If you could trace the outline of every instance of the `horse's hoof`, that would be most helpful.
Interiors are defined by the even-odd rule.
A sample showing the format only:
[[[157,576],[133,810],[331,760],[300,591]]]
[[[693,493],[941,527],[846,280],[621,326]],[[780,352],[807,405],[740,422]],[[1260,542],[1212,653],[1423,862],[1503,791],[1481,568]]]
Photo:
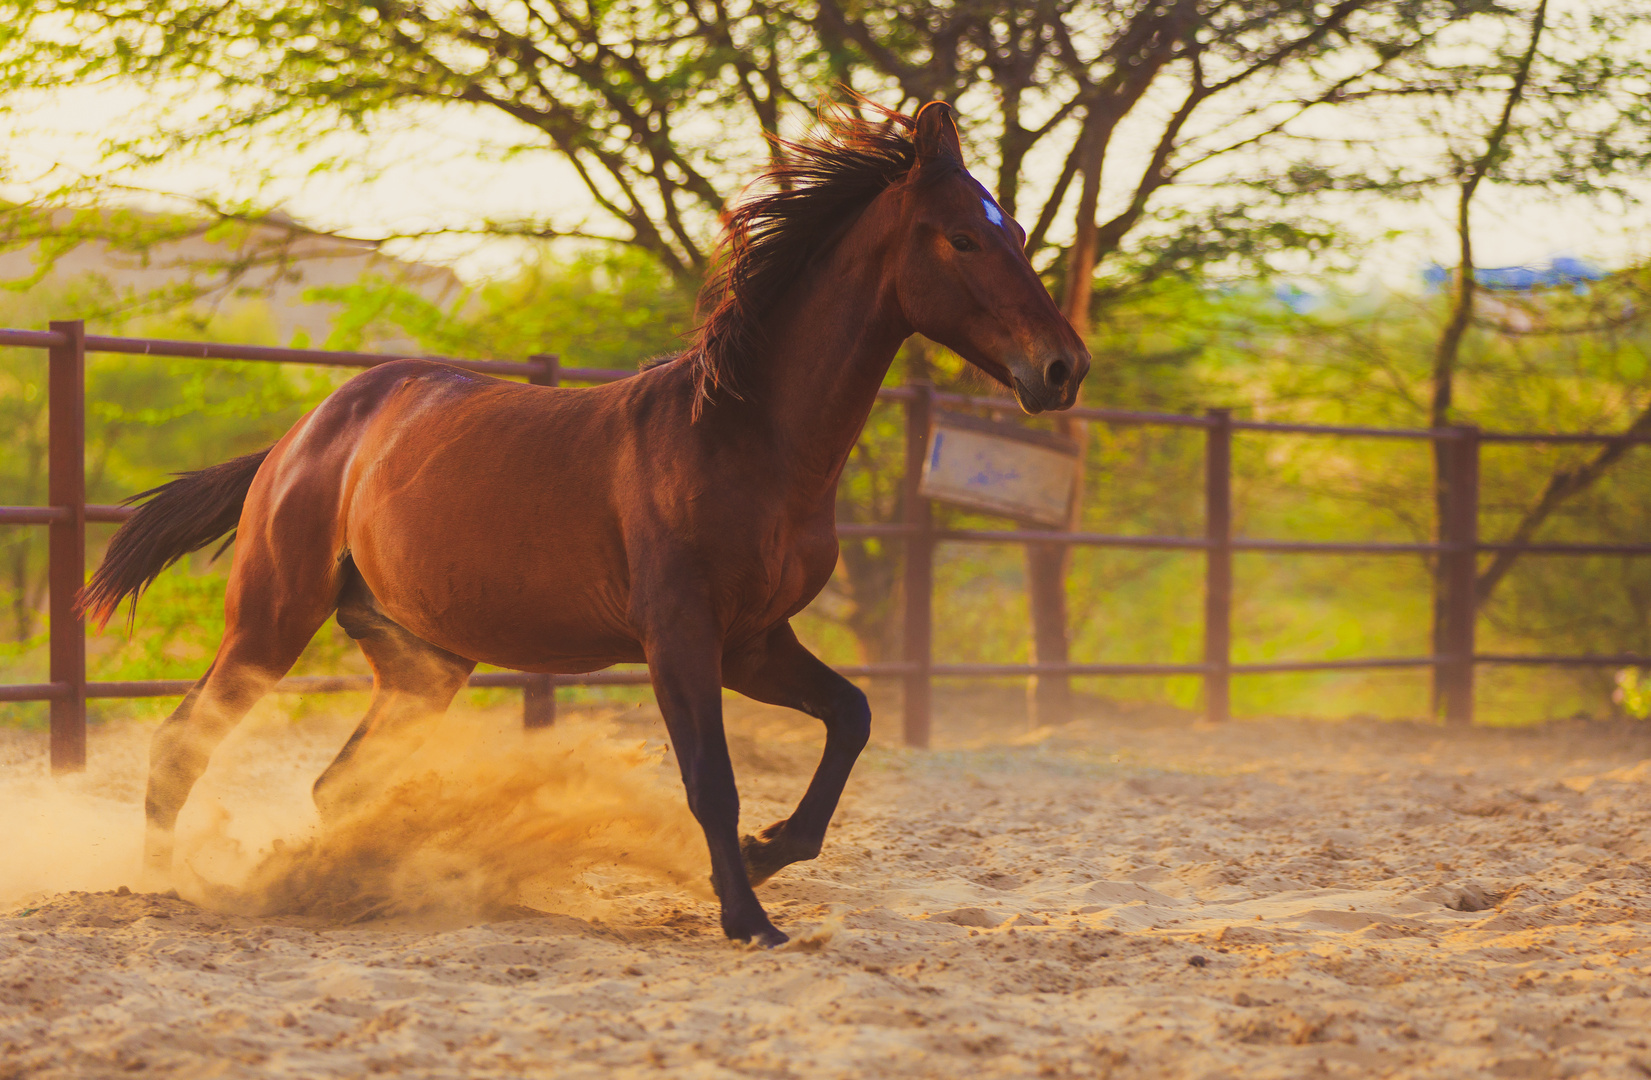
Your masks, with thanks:
[[[754,946],[766,949],[771,949],[782,945],[790,940],[788,935],[769,924],[769,926],[739,939],[747,941]]]
[[[772,841],[747,834],[741,840],[741,854],[746,870],[749,884],[754,888],[762,884],[786,864],[775,857],[776,853]]]
[[[819,853],[818,847],[797,844],[785,833],[788,822],[782,821],[768,826],[755,836],[749,834],[741,838],[741,852],[750,884],[755,887],[763,883],[787,865],[816,858]]]

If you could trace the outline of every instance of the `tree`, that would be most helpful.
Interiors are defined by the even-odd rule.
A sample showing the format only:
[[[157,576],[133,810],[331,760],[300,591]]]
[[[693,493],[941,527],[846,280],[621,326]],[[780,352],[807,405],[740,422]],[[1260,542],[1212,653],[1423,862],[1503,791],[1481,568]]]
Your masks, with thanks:
[[[1642,94],[1649,69],[1624,47],[1648,21],[1635,9],[1599,10],[1550,25],[1548,0],[1537,0],[1533,7],[1502,12],[1503,33],[1486,55],[1439,66],[1438,85],[1458,88],[1450,101],[1426,117],[1442,142],[1447,167],[1437,181],[1454,188],[1458,258],[1449,313],[1434,350],[1429,426],[1443,428],[1456,420],[1456,388],[1462,343],[1475,319],[1479,288],[1475,270],[1473,209],[1486,182],[1529,190],[1627,198],[1624,178],[1637,177],[1651,161],[1651,131]],[[1628,443],[1607,446],[1582,467],[1558,472],[1515,529],[1512,543],[1527,543],[1560,504],[1589,487],[1627,451]],[[1504,550],[1478,575],[1473,595],[1459,601],[1476,607],[1483,605],[1518,557]],[[1443,521],[1454,495],[1447,480],[1449,444],[1434,442],[1436,520]],[[1449,584],[1441,562],[1435,569],[1434,653],[1443,653]],[[1499,98],[1488,130],[1480,136],[1464,98],[1489,104]],[[1651,410],[1630,425],[1631,434],[1651,430]]]
[[[895,105],[942,97],[964,104],[975,121],[972,140],[1010,213],[1036,213],[1029,246],[1046,256],[1071,243],[1065,278],[1069,311],[1084,321],[1090,268],[1121,252],[1126,237],[1149,224],[1157,226],[1153,252],[1134,269],[1147,275],[1185,268],[1190,258],[1237,252],[1256,258],[1313,240],[1307,233],[1280,232],[1234,202],[1193,214],[1153,214],[1160,192],[1179,181],[1217,177],[1216,165],[1267,143],[1297,137],[1291,127],[1312,111],[1347,99],[1399,92],[1398,62],[1477,6],[1470,0],[1187,0],[1090,4],[1050,0],[1007,9],[979,1],[856,6],[825,0],[811,11],[755,0],[734,6],[718,0],[541,0],[453,5],[387,0],[359,5],[218,3],[134,5],[107,0],[8,0],[0,6],[0,86],[14,94],[110,80],[139,82],[158,94],[210,90],[216,101],[182,100],[151,129],[109,142],[106,162],[117,172],[179,153],[279,136],[300,150],[343,125],[370,135],[377,120],[446,108],[507,117],[517,134],[501,153],[553,155],[572,165],[594,206],[596,223],[478,219],[446,226],[496,235],[598,239],[645,249],[685,283],[696,284],[706,265],[718,215],[764,155],[757,133],[773,134],[844,84]],[[1112,204],[1102,206],[1101,179],[1127,120],[1150,150]],[[1066,209],[1073,179],[1080,186],[1075,208]]]
[[[1471,211],[1476,193],[1492,168],[1506,158],[1513,118],[1525,96],[1547,19],[1548,0],[1539,0],[1530,20],[1528,43],[1514,61],[1500,114],[1477,154],[1455,162],[1458,175],[1456,229],[1460,253],[1452,308],[1435,350],[1429,419],[1431,428],[1444,428],[1450,423],[1456,370],[1461,343],[1473,314],[1477,286],[1473,257]],[[1464,606],[1475,608],[1478,598],[1452,596],[1453,586],[1445,558],[1434,560],[1432,655],[1446,655],[1450,650],[1449,634],[1450,610]],[[1458,449],[1451,442],[1433,441],[1435,518],[1441,541],[1451,505],[1466,495],[1453,489],[1449,458]],[[1436,713],[1445,706],[1445,683],[1436,667],[1433,682],[1433,708]]]
[[[709,260],[708,241],[741,160],[759,140],[725,138],[725,130],[745,131],[753,114],[761,131],[774,132],[796,70],[781,72],[793,23],[753,6],[736,17],[716,3],[661,4],[638,0],[542,0],[526,5],[487,2],[458,6],[390,0],[359,5],[178,3],[157,7],[102,2],[5,4],[3,84],[15,92],[109,80],[135,81],[157,94],[208,88],[220,98],[216,108],[185,99],[153,128],[107,144],[107,162],[118,167],[143,166],[171,154],[277,137],[300,150],[342,125],[366,134],[387,114],[446,108],[500,114],[515,122],[518,138],[498,150],[505,154],[553,153],[573,166],[604,225],[480,219],[456,224],[457,229],[535,239],[570,237],[610,241],[645,249],[681,280],[697,284]]]

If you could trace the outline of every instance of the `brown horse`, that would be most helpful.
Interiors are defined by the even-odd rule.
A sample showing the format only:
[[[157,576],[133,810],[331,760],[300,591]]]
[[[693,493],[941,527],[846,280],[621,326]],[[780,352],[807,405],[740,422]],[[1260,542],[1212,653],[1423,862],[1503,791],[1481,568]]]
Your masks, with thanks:
[[[236,529],[223,641],[209,669],[155,735],[146,803],[149,865],[168,869],[176,817],[216,745],[291,666],[330,614],[362,646],[376,677],[367,715],[314,788],[324,818],[353,802],[371,781],[358,755],[364,741],[445,710],[478,661],[533,672],[576,673],[645,660],[694,814],[705,832],[725,934],[770,946],[783,942],[752,889],[786,864],[815,857],[870,725],[866,696],[800,645],[788,623],[824,586],[836,565],[835,485],[899,345],[916,331],[950,348],[1008,387],[1028,413],[1071,406],[1089,366],[1088,354],[1023,255],[1024,234],[964,167],[951,108],[930,102],[912,119],[890,114],[877,124],[839,115],[820,139],[784,146],[787,158],[731,216],[719,271],[706,286],[712,310],[684,354],[624,381],[590,389],[541,388],[482,377],[429,361],[392,361],[350,380],[266,451],[191,474],[159,488],[115,537],[82,602],[101,623],[173,561]],[[827,730],[821,763],[794,813],[751,838],[738,836],[739,801],[722,725],[721,688],[819,717]]]

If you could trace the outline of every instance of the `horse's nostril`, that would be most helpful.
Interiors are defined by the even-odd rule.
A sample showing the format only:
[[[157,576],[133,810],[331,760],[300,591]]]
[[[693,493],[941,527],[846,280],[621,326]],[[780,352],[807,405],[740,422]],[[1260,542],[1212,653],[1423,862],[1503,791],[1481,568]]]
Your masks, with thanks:
[[[1053,387],[1063,387],[1066,383],[1070,374],[1070,369],[1066,362],[1057,360],[1050,364],[1046,370],[1046,383]]]

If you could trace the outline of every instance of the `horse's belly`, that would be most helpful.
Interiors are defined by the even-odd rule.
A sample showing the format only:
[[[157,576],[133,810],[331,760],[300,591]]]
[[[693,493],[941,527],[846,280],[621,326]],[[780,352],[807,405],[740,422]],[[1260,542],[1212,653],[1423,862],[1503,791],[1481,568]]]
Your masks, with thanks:
[[[570,622],[564,619],[546,619],[540,612],[501,610],[489,617],[432,617],[425,638],[478,662],[527,671],[573,674],[597,670],[615,663],[643,661],[641,645],[628,630],[619,631],[596,620]]]
[[[508,597],[491,582],[475,582],[472,589],[460,586],[446,602],[421,602],[401,610],[385,605],[394,618],[425,639],[477,662],[524,670],[564,673],[591,671],[618,662],[642,660],[640,645],[628,626],[617,625],[597,607],[579,603],[580,598],[561,590],[527,590]]]
[[[569,673],[592,670],[614,663],[641,659],[640,647],[626,617],[628,598],[623,567],[606,566],[602,553],[574,538],[541,533],[536,537],[512,536],[510,530],[446,529],[444,534],[418,537],[419,527],[411,522],[375,530],[378,537],[353,554],[364,579],[386,612],[414,634],[470,660],[524,670]]]

